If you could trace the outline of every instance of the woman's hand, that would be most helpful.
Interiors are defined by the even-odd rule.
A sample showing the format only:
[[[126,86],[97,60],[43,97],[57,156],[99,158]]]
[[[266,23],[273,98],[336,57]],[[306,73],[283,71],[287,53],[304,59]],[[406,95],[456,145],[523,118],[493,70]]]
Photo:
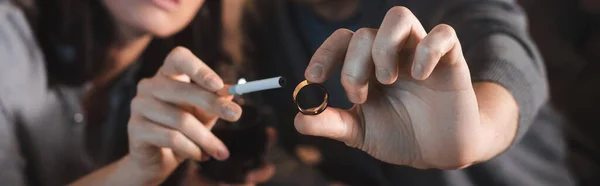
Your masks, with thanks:
[[[240,118],[242,110],[240,106],[232,101],[232,96],[220,96],[215,93],[225,87],[222,80],[217,74],[190,51],[182,47],[177,47],[167,57],[163,65],[154,77],[142,80],[138,85],[137,95],[133,100],[131,106],[131,117],[128,125],[129,143],[130,148],[129,157],[132,163],[140,169],[151,183],[161,183],[184,159],[192,159],[198,161],[207,160],[209,156],[220,160],[224,160],[229,157],[229,152],[226,146],[210,131],[218,118],[234,121]]]
[[[314,116],[298,114],[295,119],[295,128],[303,134],[322,136],[339,140],[350,146],[358,148],[385,162],[422,168],[457,168],[467,166],[479,160],[480,152],[480,118],[477,99],[475,95],[468,68],[455,32],[451,26],[438,24],[430,33],[426,33],[419,21],[406,7],[396,7],[388,11],[379,30],[364,28],[354,32],[342,29],[337,31],[328,38],[314,54],[304,76],[311,82],[322,83],[343,62],[341,81],[350,101],[356,104],[351,110],[329,108],[319,115]]]

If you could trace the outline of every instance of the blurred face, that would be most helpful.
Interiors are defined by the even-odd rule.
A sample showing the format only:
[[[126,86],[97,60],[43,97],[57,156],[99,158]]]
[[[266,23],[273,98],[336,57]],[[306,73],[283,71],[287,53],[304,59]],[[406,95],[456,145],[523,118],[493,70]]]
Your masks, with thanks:
[[[205,0],[102,0],[103,2],[118,24],[160,37],[168,37],[178,32],[188,25],[194,17],[204,1]]]

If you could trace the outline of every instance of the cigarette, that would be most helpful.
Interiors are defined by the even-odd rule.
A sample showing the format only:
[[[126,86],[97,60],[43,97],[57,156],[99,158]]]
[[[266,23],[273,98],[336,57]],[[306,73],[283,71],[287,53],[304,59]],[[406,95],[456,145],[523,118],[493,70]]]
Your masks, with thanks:
[[[284,78],[280,76],[281,77],[276,77],[265,79],[247,82],[243,84],[239,84],[231,86],[230,86],[229,90],[228,90],[231,95],[242,95],[242,94],[254,92],[266,90],[280,88],[284,86],[285,86],[285,80]]]

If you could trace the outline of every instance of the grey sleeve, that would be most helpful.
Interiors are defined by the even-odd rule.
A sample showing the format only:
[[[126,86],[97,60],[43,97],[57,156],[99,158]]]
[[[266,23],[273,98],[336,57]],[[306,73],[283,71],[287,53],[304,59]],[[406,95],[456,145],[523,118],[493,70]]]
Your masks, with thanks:
[[[544,64],[535,46],[529,37],[528,32],[526,16],[522,10],[513,0],[448,0],[440,8],[437,21],[431,21],[432,25],[443,23],[451,25],[456,30],[469,66],[473,82],[485,81],[498,83],[506,88],[517,101],[519,108],[519,126],[516,141],[524,135],[534,120],[538,112],[548,99],[548,86]]]
[[[22,35],[25,33],[22,27],[26,23],[24,17],[18,9],[5,0],[0,0],[0,169],[0,185],[27,185],[26,166],[26,159],[22,156],[17,131],[17,125],[14,106],[15,100],[10,96],[16,94],[14,90],[20,85],[14,84],[15,78],[21,77],[14,75],[24,71],[14,70],[19,68],[18,62],[27,62],[29,57],[19,54],[26,54],[32,51],[23,47]],[[20,76],[26,76],[26,74]]]
[[[3,106],[0,101],[0,168],[2,168],[2,171],[0,171],[0,183],[8,185],[26,185],[25,172],[25,165],[24,160],[21,155],[18,142],[16,136],[15,123],[9,119]]]

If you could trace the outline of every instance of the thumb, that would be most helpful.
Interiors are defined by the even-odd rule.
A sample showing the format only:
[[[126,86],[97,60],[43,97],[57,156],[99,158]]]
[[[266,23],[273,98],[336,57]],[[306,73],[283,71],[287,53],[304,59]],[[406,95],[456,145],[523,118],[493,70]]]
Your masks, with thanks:
[[[324,137],[337,140],[345,143],[349,146],[361,148],[364,141],[364,128],[361,121],[357,107],[356,106],[351,109],[347,110],[329,107],[319,115],[306,115],[299,113],[296,115],[294,123],[296,130],[302,134],[316,136]]]

